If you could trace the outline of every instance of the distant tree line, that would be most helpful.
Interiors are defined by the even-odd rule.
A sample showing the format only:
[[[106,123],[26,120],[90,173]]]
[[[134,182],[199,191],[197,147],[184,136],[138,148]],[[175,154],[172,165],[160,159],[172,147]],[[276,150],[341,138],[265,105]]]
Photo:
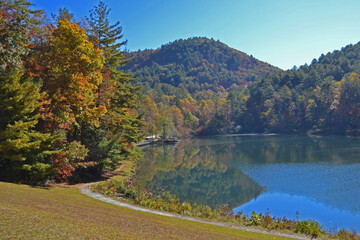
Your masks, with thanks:
[[[349,45],[340,50],[335,51],[326,55],[321,55],[318,61],[314,59],[310,65],[305,65],[296,70],[290,70],[274,74],[270,74],[253,84],[250,88],[250,94],[246,104],[247,111],[244,114],[241,123],[247,131],[266,132],[295,133],[331,134],[350,135],[359,135],[360,125],[359,119],[360,103],[360,84],[360,43],[353,45]]]

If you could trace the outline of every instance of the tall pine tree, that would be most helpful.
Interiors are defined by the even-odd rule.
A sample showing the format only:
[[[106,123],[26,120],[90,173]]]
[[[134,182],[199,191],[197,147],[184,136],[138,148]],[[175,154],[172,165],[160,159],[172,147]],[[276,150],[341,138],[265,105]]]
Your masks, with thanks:
[[[119,161],[133,157],[138,151],[134,144],[142,139],[143,135],[142,128],[143,124],[142,117],[137,114],[138,101],[137,96],[139,88],[130,83],[135,80],[132,75],[124,73],[122,70],[118,70],[119,67],[128,61],[124,53],[121,49],[127,42],[123,40],[122,29],[119,22],[111,25],[108,18],[110,10],[102,1],[90,11],[90,17],[89,22],[92,30],[90,34],[95,45],[102,49],[105,60],[105,67],[103,71],[104,79],[102,85],[99,90],[99,104],[106,104],[108,111],[103,119],[102,128],[96,131],[102,135],[99,139],[97,150],[102,153],[103,163],[104,167],[115,167]]]
[[[3,180],[24,180],[30,182],[38,182],[43,180],[52,176],[53,170],[50,155],[56,152],[52,144],[59,139],[59,135],[52,136],[36,130],[36,126],[39,118],[38,110],[40,106],[40,102],[43,96],[40,92],[40,86],[34,83],[30,77],[25,72],[22,59],[28,54],[28,46],[30,42],[29,35],[35,24],[34,17],[38,12],[29,10],[30,3],[25,0],[5,0],[0,6],[0,94],[0,178]]]

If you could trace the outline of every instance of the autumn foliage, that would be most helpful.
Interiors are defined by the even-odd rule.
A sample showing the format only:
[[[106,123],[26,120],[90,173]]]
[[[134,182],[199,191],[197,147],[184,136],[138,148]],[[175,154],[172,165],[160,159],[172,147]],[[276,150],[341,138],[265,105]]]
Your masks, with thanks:
[[[117,44],[120,32],[115,32],[113,41],[107,40],[107,46],[97,44],[102,41],[92,34],[92,30],[84,30],[66,9],[60,9],[58,16],[54,18],[54,23],[43,23],[40,12],[29,10],[30,3],[25,0],[10,0],[0,6],[1,71],[0,76],[2,94],[0,98],[1,102],[0,137],[1,168],[6,170],[8,174],[1,176],[5,179],[14,179],[35,182],[48,179],[67,180],[78,170],[96,166],[97,175],[106,164],[104,162],[111,162],[114,167],[132,151],[140,133],[141,120],[134,121],[130,119],[137,119],[135,89],[126,84],[131,76],[118,71],[113,64],[122,64],[115,59],[124,59],[118,48],[123,44]],[[14,177],[15,172],[19,170],[22,174]],[[99,3],[100,9],[107,7],[103,4]],[[123,96],[123,91],[131,95]],[[119,157],[113,156],[120,153]],[[106,29],[102,29],[106,35]]]
[[[49,50],[44,53],[40,53],[35,57],[37,62],[43,63],[39,77],[43,82],[43,90],[47,93],[45,99],[43,120],[50,126],[56,127],[70,131],[74,131],[75,126],[80,125],[85,122],[98,126],[99,117],[107,111],[105,105],[97,105],[98,93],[98,88],[102,81],[103,58],[100,49],[95,49],[93,44],[89,41],[84,29],[82,29],[76,24],[71,24],[67,19],[58,21],[57,27],[53,31],[46,46],[42,47]]]

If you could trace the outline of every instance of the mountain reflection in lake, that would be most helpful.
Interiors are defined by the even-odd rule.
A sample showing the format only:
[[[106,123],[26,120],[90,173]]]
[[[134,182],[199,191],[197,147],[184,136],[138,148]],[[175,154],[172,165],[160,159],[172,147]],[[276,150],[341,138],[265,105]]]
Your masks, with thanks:
[[[360,231],[360,138],[334,137],[281,136],[250,135],[248,136],[223,136],[203,138],[186,139],[175,145],[156,145],[144,149],[145,159],[138,167],[139,172],[136,181],[140,185],[156,190],[163,189],[177,195],[183,200],[205,204],[212,206],[227,204],[237,207],[236,211],[240,210],[250,215],[251,211],[263,212],[268,211],[273,215],[280,217],[285,216],[292,218],[296,218],[296,212],[300,212],[300,219],[315,219],[327,228],[335,229],[337,227],[352,228]]]
[[[162,145],[150,146],[145,151],[145,159],[139,166],[139,172],[136,178],[136,183],[156,191],[161,190],[169,191],[184,200],[212,206],[228,204],[235,206],[245,203],[257,196],[261,193],[262,188],[239,170],[235,168],[230,168],[225,164],[224,160],[228,159],[231,152],[224,151],[215,144],[210,144],[212,140],[198,139],[186,139],[175,145]]]

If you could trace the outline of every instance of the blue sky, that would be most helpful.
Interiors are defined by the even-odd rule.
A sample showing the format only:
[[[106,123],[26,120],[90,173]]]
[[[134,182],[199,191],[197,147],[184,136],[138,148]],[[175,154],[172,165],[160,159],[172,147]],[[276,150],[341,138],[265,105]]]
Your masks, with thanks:
[[[360,41],[360,0],[354,0],[218,0],[103,0],[111,9],[110,18],[113,22],[119,21],[123,28],[124,37],[128,40],[127,49],[134,51],[140,49],[154,49],[180,38],[184,39],[197,36],[212,38],[223,42],[231,47],[244,52],[266,62],[284,69],[311,63],[312,59],[317,58],[323,53],[331,52],[349,44],[354,44]],[[59,7],[66,7],[78,17],[88,16],[91,8],[98,3],[98,0],[31,0],[35,5],[49,13],[56,13]]]

